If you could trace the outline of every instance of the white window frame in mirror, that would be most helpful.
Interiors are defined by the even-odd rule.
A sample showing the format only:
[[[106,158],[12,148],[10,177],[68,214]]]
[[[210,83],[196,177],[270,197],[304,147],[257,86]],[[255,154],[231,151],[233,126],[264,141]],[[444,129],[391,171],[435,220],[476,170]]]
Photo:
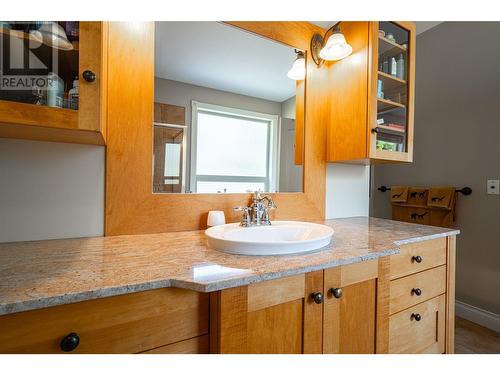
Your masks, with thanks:
[[[270,124],[268,155],[268,163],[267,176],[260,180],[265,180],[265,184],[268,188],[267,191],[271,192],[275,192],[279,191],[279,176],[280,154],[280,135],[281,117],[278,115],[274,115],[217,105],[199,102],[191,100],[191,118],[190,179],[189,184],[191,192],[195,192],[197,183],[196,163],[197,157],[197,149],[198,112],[200,111],[216,113],[220,114],[266,121]],[[237,179],[233,176],[227,176],[227,181],[236,182],[248,182],[253,179],[257,182],[259,178],[245,178]],[[216,181],[224,181],[224,177],[217,177]]]

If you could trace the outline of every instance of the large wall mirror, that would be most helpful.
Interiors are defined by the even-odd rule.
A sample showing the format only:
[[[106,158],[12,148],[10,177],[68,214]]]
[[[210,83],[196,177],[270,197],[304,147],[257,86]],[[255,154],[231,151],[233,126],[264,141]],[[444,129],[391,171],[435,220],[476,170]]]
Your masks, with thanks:
[[[240,193],[257,190],[272,192],[303,192],[303,184],[305,57],[303,52],[296,49],[225,24],[216,22],[155,22],[155,78],[153,138],[153,193]]]

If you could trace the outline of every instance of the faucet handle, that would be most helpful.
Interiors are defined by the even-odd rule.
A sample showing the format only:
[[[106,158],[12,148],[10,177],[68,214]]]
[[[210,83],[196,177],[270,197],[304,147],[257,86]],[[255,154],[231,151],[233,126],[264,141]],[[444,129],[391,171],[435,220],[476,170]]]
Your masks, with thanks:
[[[243,211],[247,212],[250,208],[248,207],[240,206],[236,206],[232,208],[234,209],[232,210],[237,211]]]
[[[235,206],[237,207],[233,207],[233,210],[238,212],[239,211],[243,211],[243,215],[240,224],[242,226],[250,226],[251,224],[250,212],[251,208],[249,207],[239,206]]]

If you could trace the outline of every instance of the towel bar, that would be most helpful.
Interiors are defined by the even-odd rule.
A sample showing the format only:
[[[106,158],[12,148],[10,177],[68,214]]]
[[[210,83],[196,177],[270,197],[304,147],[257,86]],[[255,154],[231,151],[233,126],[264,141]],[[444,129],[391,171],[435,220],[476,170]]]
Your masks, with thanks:
[[[465,187],[461,189],[456,189],[455,191],[467,196],[472,194],[472,189],[469,187]],[[384,185],[383,185],[378,188],[379,191],[384,192],[391,190],[391,188]]]

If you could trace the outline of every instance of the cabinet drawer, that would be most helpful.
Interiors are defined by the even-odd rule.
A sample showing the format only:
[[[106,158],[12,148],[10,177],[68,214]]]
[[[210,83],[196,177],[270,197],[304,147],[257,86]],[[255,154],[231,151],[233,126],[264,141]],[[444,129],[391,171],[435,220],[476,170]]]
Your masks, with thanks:
[[[435,297],[446,292],[446,265],[435,268],[394,280],[390,281],[390,315]]]
[[[395,279],[401,277],[428,269],[433,268],[446,263],[446,252],[447,238],[439,238],[437,239],[401,246],[400,250],[400,254],[394,255],[390,257],[390,271],[391,279]]]
[[[430,300],[417,305],[393,315],[389,319],[389,354],[395,354],[436,353],[443,353],[445,349],[445,295],[441,295]]]
[[[70,333],[76,333],[79,337],[79,345],[70,353],[137,353],[202,335],[208,333],[208,321],[209,307],[207,294],[173,288],[159,289],[65,305],[13,314],[0,316],[0,326],[2,330],[0,337],[0,353],[63,353],[60,347],[61,340]]]

